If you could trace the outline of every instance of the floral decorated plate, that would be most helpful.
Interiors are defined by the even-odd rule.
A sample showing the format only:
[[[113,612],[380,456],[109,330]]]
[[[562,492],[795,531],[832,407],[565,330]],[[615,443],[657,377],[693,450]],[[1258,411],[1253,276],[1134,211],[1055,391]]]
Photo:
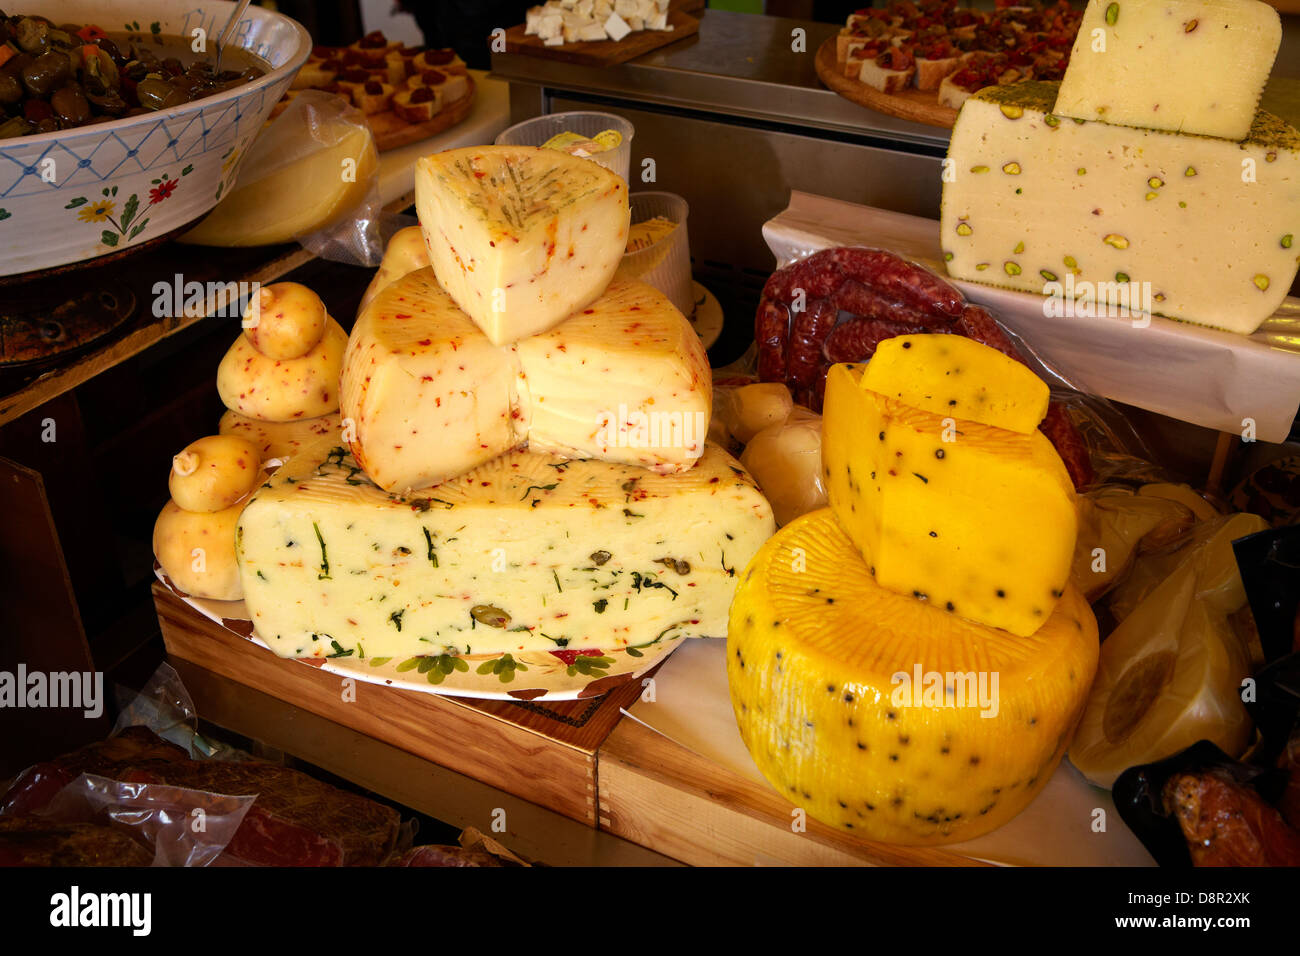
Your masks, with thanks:
[[[685,639],[679,635],[665,634],[644,645],[609,652],[562,650],[546,652],[426,656],[403,659],[364,656],[363,648],[357,655],[349,651],[324,658],[298,659],[301,664],[359,680],[424,693],[484,699],[517,700],[562,700],[595,697],[636,679],[656,665]],[[177,589],[156,564],[154,573],[163,584],[203,616],[274,654],[255,632],[244,601],[216,601],[191,597]]]

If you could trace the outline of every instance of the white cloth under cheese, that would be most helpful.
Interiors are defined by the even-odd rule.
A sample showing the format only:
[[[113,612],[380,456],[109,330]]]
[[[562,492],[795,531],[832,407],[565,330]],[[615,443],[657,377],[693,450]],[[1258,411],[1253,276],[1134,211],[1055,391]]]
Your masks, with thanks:
[[[1281,42],[1281,23],[1277,10],[1258,0],[1090,0],[1081,22],[1054,111],[1062,116],[1241,140],[1247,137]]]
[[[1082,298],[1247,334],[1278,309],[1296,274],[1300,231],[1300,132],[1261,110],[1246,142],[1072,120],[1052,114],[1058,84],[1033,82],[984,89],[966,102],[953,129],[941,205],[941,242],[949,274],[957,278],[1065,297],[1061,309],[1076,307],[1071,298]]]
[[[535,451],[633,464],[666,474],[688,470],[702,454],[711,406],[711,379],[706,353],[689,323],[660,292],[642,282],[615,279],[598,299],[551,330],[509,345],[494,346],[438,284],[430,267],[408,274],[385,288],[358,318],[344,356],[340,399],[343,417],[352,423],[351,448],[369,477],[384,489],[401,491],[433,485],[459,475],[527,441]]]
[[[440,152],[417,160],[415,178],[417,212],[438,281],[495,345],[547,330],[600,295],[616,271],[624,250],[630,219],[627,182],[596,163],[552,150],[520,146],[480,146]]]
[[[716,446],[709,445],[696,468],[681,476],[658,476],[638,468],[593,461],[569,461],[528,452],[512,452],[440,488],[403,496],[388,494],[371,483],[345,450],[321,445],[282,466],[245,506],[235,535],[245,601],[258,635],[281,657],[320,657],[357,652],[369,657],[646,647],[669,636],[723,636],[738,575],[774,529],[770,506],[737,462]]]

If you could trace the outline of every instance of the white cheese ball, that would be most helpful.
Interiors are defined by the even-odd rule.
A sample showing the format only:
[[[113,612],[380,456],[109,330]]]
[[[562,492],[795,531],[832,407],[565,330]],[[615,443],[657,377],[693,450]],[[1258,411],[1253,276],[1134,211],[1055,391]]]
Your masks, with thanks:
[[[261,455],[256,446],[245,438],[229,435],[215,435],[202,438],[192,443],[174,458],[169,480],[169,488],[172,498],[181,509],[192,512],[209,513],[227,509],[253,489],[259,480]]]
[[[245,314],[245,319],[255,323],[243,331],[253,348],[268,358],[278,360],[296,359],[307,354],[320,342],[325,333],[329,318],[322,300],[306,286],[292,282],[281,282],[261,288]]]
[[[235,547],[235,531],[238,520],[248,499],[243,498],[229,508],[214,512],[194,512],[182,510],[173,499],[164,506],[155,524],[153,535],[153,551],[160,565],[175,587],[193,597],[217,600],[240,600],[243,594]]]

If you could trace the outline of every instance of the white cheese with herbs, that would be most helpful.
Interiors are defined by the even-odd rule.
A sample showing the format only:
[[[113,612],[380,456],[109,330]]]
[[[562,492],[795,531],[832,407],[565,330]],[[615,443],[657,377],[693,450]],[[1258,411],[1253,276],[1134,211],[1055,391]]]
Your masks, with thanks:
[[[257,490],[240,517],[235,543],[246,604],[257,633],[279,656],[326,657],[355,651],[368,657],[647,647],[669,636],[723,636],[738,574],[774,529],[771,508],[738,462],[711,444],[695,469],[669,478],[637,468],[592,461],[568,461],[528,452],[515,451],[438,488],[399,497],[374,486],[343,448],[324,449],[292,459]]]
[[[1120,125],[1178,131],[1240,141],[1248,135],[1282,38],[1279,14],[1260,0],[1090,0],[1082,19],[1054,110],[1059,115]]]
[[[614,275],[625,249],[630,219],[627,182],[598,164],[554,150],[519,146],[479,146],[446,151],[418,159],[415,174],[416,208],[437,280],[494,344],[504,344],[547,330],[600,295]]]
[[[1052,114],[1057,84],[1032,82],[984,89],[966,102],[953,129],[941,205],[941,243],[950,276],[1060,297],[1060,314],[1098,314],[1121,306],[1241,333],[1250,333],[1278,309],[1296,275],[1300,230],[1300,132],[1261,110],[1246,141],[1235,144],[1226,140],[1073,120]]]

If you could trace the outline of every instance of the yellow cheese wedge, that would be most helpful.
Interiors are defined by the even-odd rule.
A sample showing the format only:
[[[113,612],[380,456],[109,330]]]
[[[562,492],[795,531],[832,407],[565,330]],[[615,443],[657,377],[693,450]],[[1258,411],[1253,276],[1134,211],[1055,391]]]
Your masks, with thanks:
[[[246,185],[236,185],[201,223],[181,238],[180,242],[208,246],[239,247],[267,245],[288,242],[330,226],[364,199],[378,166],[378,154],[368,127],[341,123],[337,127],[303,134],[331,144],[309,153],[305,158],[284,164]],[[257,141],[243,165],[247,171],[259,157]],[[343,176],[345,161],[353,171]]]
[[[969,619],[1027,637],[1047,622],[1069,576],[1077,528],[1074,488],[1056,451],[1041,432],[1023,435],[1000,428],[933,415],[861,387],[863,366],[834,365],[828,375],[823,418],[823,467],[831,508],[872,569],[880,585]]]
[[[1093,784],[1109,788],[1125,768],[1162,759],[1206,738],[1232,756],[1240,756],[1250,739],[1251,721],[1241,699],[1241,682],[1250,672],[1250,648],[1234,631],[1228,618],[1247,603],[1231,547],[1232,540],[1266,529],[1268,524],[1256,515],[1238,514],[1206,523],[1198,529],[1197,541],[1182,551],[1174,569],[1148,590],[1103,643],[1098,671],[1069,759]]]
[[[415,175],[416,206],[437,280],[494,344],[506,344],[547,330],[596,299],[614,275],[626,245],[630,216],[626,181],[596,163],[550,149],[516,146],[479,146],[446,151],[417,160]]]
[[[980,342],[961,336],[941,334],[921,334],[892,337],[880,343],[868,364],[861,386],[911,406],[934,414],[986,424],[1024,434],[1032,433],[1046,414],[1050,397],[1049,387],[1027,366]]]
[[[534,451],[637,465],[666,474],[690,469],[703,451],[711,405],[711,377],[704,349],[687,321],[661,293],[646,284],[615,279],[596,301],[547,332],[498,348],[465,316],[427,268],[408,274],[382,291],[359,318],[351,336],[342,371],[342,415],[356,427],[350,446],[368,475],[387,491],[420,488],[453,478],[527,441]]]
[[[1277,10],[1257,0],[1090,0],[1083,16],[1054,111],[1063,116],[1133,127],[1145,127],[1240,141],[1246,137],[1280,45],[1282,29]]]
[[[867,839],[917,845],[967,840],[998,827],[1021,811],[1045,785],[1065,752],[1097,665],[1097,626],[1089,606],[1071,586],[1039,630],[1025,638],[965,621],[934,606],[880,587],[831,512],[824,509],[801,517],[771,538],[744,572],[731,610],[727,649],[728,679],[741,736],[762,773],[779,792],[814,818]]]
[[[738,573],[773,530],[771,509],[743,469],[728,454],[711,445],[695,468],[682,476],[658,476],[638,468],[596,461],[571,461],[524,451],[514,451],[439,487],[404,496],[386,493],[367,480],[357,463],[339,447],[315,459],[302,455],[286,464],[255,492],[239,523],[238,550],[245,600],[258,634],[281,656],[325,656],[362,647],[366,657],[649,647],[669,636],[723,636]]]
[[[1029,82],[981,89],[964,104],[953,130],[948,156],[954,174],[943,185],[940,238],[950,276],[1050,296],[1044,303],[1045,315],[1062,317],[1115,316],[1123,307],[1249,335],[1279,308],[1297,272],[1300,230],[1300,131],[1260,110],[1244,142],[1060,118],[1052,112],[1058,90],[1055,83]]]

